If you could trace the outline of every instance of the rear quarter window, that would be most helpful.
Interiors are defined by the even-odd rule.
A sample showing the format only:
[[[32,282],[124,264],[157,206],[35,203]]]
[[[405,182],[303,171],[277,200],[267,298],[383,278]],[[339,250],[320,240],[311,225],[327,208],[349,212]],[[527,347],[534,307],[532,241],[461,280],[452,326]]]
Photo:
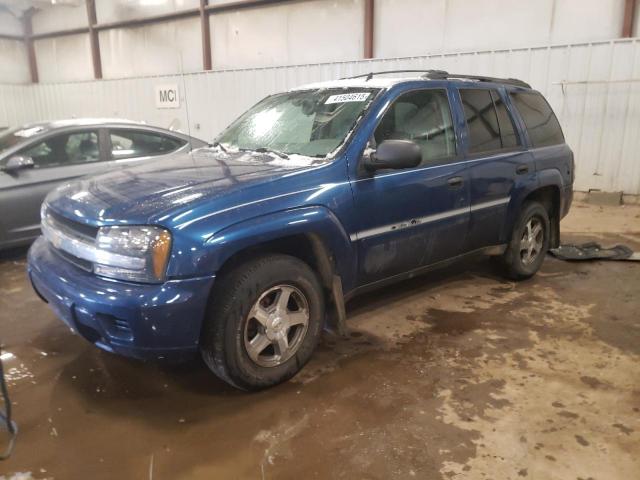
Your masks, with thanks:
[[[173,137],[153,132],[141,131],[125,129],[120,130],[114,129],[110,131],[111,149],[111,157],[115,159],[143,157],[148,156],[160,155],[172,152],[183,146],[187,142]]]
[[[514,105],[520,114],[526,126],[530,140],[534,147],[541,147],[560,144],[564,143],[564,137],[559,123],[553,111],[546,100],[540,93],[534,92],[512,92],[510,95]]]

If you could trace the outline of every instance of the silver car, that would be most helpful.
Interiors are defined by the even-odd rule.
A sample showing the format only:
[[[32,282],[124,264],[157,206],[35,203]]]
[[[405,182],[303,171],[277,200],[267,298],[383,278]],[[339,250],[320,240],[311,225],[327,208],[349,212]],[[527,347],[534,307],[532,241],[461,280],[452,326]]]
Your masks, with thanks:
[[[70,120],[31,124],[0,133],[0,249],[27,244],[39,235],[40,206],[47,193],[59,184],[81,176],[99,173],[161,156],[204,146],[205,142],[180,133],[129,121],[97,119],[74,119]]]

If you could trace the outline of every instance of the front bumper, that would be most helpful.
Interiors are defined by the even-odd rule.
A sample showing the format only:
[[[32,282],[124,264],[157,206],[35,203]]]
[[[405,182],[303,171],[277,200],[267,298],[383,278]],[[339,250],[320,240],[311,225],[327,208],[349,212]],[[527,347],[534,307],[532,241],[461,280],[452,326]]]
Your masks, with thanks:
[[[122,355],[141,359],[186,358],[197,352],[201,328],[209,295],[215,276],[168,281],[162,284],[136,284],[102,278],[78,268],[59,256],[43,237],[39,237],[29,250],[28,259],[28,273],[35,290],[67,325],[86,339],[102,349]]]

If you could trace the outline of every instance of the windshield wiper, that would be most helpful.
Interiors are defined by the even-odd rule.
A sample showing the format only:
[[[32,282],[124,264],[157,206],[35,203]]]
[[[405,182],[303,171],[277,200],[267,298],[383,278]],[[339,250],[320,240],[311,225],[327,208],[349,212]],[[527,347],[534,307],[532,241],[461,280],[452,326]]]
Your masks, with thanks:
[[[259,147],[261,148],[251,149],[247,149],[260,153],[272,153],[279,156],[284,159],[289,159],[289,157],[286,153],[273,149],[266,147]]]
[[[220,147],[220,148],[223,152],[228,153],[228,151],[220,142],[216,141],[211,144],[212,147]]]

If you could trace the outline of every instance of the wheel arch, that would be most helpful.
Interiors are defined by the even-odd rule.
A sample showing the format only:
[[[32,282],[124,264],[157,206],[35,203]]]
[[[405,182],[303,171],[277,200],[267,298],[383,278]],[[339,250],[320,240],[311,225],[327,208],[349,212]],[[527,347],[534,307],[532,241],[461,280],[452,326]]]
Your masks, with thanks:
[[[511,216],[510,227],[511,227],[507,233],[507,238],[524,204],[533,201],[537,201],[543,205],[548,214],[551,228],[549,244],[551,248],[555,248],[559,246],[560,238],[561,195],[562,178],[559,171],[555,170],[548,170],[539,172],[537,184],[532,184],[530,188],[523,191],[518,201],[517,206]]]
[[[327,327],[338,333],[344,333],[346,329],[344,323],[345,317],[343,285],[350,286],[355,278],[355,254],[350,239],[339,221],[331,211],[324,207],[315,206],[277,212],[238,223],[218,232],[207,241],[208,256],[201,260],[207,263],[207,269],[221,276],[238,265],[256,256],[272,253],[278,253],[294,256],[309,265],[319,276],[327,302]]]

